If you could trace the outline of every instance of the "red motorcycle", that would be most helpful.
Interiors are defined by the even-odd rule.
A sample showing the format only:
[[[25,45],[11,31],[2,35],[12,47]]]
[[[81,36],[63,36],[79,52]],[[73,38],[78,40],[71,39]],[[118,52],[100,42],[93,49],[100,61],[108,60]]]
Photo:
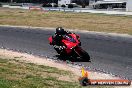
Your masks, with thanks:
[[[59,54],[63,56],[69,56],[75,59],[77,59],[82,61],[86,61],[90,62],[90,57],[88,53],[84,50],[81,48],[80,36],[76,34],[72,33],[73,34],[64,35],[62,41],[61,40],[62,43],[66,48],[58,52],[61,52],[57,54]],[[49,44],[52,45],[53,45],[52,42],[53,42],[53,38],[51,35],[49,38]]]

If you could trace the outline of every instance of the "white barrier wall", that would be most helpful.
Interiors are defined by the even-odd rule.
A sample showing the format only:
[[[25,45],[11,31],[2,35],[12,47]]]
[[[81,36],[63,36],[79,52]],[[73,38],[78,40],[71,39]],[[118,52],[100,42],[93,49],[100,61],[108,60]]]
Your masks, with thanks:
[[[127,0],[126,7],[126,11],[132,11],[132,0]]]
[[[60,5],[66,5],[71,3],[71,0],[58,0],[58,5],[62,6]]]

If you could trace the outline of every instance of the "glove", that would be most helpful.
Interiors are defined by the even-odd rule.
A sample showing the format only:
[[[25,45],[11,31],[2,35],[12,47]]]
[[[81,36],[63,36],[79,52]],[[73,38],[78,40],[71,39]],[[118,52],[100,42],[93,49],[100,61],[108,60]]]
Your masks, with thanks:
[[[61,50],[65,49],[67,47],[64,46],[60,46],[54,45],[54,48]]]
[[[65,46],[61,46],[60,45],[59,50],[62,50],[66,48]]]

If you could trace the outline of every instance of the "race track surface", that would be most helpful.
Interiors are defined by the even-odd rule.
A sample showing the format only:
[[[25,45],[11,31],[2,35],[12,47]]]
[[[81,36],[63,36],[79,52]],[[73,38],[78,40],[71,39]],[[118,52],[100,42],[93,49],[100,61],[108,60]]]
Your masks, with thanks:
[[[93,34],[83,33],[75,32],[80,35],[82,44],[82,47],[89,53],[92,58],[92,62],[91,63],[87,62],[78,62],[76,63],[80,63],[86,66],[89,66],[91,69],[102,70],[109,73],[123,77],[127,78],[128,79],[132,79],[132,40],[131,42],[132,38],[125,38],[121,39],[117,37],[111,38],[102,36],[98,36]],[[35,55],[47,56],[57,58],[55,57],[56,53],[52,46],[51,47],[48,43],[48,38],[49,36],[54,34],[54,31],[52,30],[39,30],[41,29],[36,30],[32,29],[28,30],[28,28],[24,28],[6,27],[0,27],[0,47],[4,47],[6,48],[20,50],[24,52],[30,52],[34,54]]]

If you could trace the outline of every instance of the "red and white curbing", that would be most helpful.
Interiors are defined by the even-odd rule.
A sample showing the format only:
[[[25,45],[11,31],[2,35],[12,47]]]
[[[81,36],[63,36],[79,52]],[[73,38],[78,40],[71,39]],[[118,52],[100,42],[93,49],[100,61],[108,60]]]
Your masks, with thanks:
[[[44,10],[40,7],[34,6],[30,6],[29,9],[30,10]]]

